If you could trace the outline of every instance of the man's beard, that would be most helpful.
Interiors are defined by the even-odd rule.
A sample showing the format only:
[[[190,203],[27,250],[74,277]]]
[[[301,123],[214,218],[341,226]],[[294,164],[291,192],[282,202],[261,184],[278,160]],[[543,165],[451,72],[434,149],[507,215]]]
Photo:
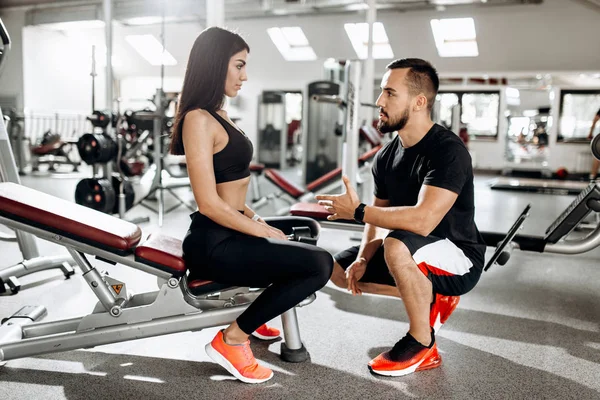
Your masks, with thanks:
[[[399,119],[395,120],[392,119],[386,114],[388,116],[388,120],[385,122],[381,120],[378,121],[377,129],[382,133],[386,133],[398,131],[402,130],[406,125],[409,119],[409,106],[404,111]]]

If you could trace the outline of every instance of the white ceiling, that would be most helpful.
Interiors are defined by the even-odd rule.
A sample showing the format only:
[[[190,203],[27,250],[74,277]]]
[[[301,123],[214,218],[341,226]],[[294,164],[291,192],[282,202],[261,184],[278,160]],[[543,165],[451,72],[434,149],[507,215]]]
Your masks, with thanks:
[[[597,47],[598,8],[588,7],[579,0],[546,0],[541,4],[514,4],[503,7],[490,7],[491,0],[483,8],[479,0],[476,5],[456,6],[443,11],[433,9],[414,11],[409,13],[378,11],[378,19],[384,23],[396,58],[411,56],[431,60],[445,77],[463,73],[481,76],[501,72],[500,78],[505,76],[522,85],[573,84],[583,83],[597,85],[598,80],[592,74],[600,72],[600,52],[589,50]],[[284,80],[289,76],[301,76],[308,71],[317,79],[326,58],[353,59],[356,55],[344,31],[343,25],[347,22],[361,22],[365,20],[364,12],[314,15],[280,16],[226,20],[229,27],[237,29],[247,40],[251,48],[251,65],[253,76]],[[473,58],[440,58],[437,53],[429,25],[430,18],[463,17],[472,16],[475,20],[480,56]],[[151,66],[128,45],[125,35],[149,33],[160,39],[161,25],[129,26],[121,21],[114,23],[114,53],[121,63],[115,67],[116,76],[159,76],[161,68]],[[165,68],[166,76],[183,76],[190,48],[195,39],[205,26],[203,20],[197,16],[203,12],[202,7],[196,7],[197,13],[191,20],[171,22],[165,25],[165,37],[166,47],[178,61],[178,66]],[[284,61],[265,31],[272,26],[301,26],[318,56],[318,61],[297,63]],[[77,37],[77,43],[89,50],[93,43],[104,45],[104,29],[98,28],[81,31],[64,32],[64,36]],[[262,6],[277,7],[284,4],[284,0],[262,2],[258,0],[226,0],[226,7],[240,11],[243,6],[252,6],[256,9]],[[350,0],[306,0],[302,7],[357,3]],[[116,8],[125,15],[131,15],[127,8],[146,0],[115,0]],[[378,5],[424,3],[419,0],[379,0]],[[537,79],[535,75],[565,71],[564,77]],[[389,60],[376,61],[376,71],[383,71]],[[178,6],[203,2],[199,0],[177,0]],[[43,16],[49,9],[36,10]],[[61,7],[59,16],[68,14]],[[46,29],[41,27],[29,27],[26,29]]]

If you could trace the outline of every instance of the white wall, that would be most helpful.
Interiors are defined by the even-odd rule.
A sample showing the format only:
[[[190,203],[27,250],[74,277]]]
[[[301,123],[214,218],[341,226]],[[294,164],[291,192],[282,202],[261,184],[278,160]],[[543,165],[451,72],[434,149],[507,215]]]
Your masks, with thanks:
[[[23,83],[24,79],[23,72],[23,47],[22,28],[25,23],[25,10],[0,11],[0,16],[8,32],[11,39],[11,50],[6,55],[5,65],[2,73],[0,76],[0,97],[11,97],[16,96],[16,104],[18,108],[22,108],[24,100],[23,91]]]
[[[25,109],[40,112],[75,113],[91,113],[92,104],[91,51],[91,46],[82,44],[80,36],[72,32],[68,33],[35,27],[26,27],[23,31],[24,52],[25,56],[23,73],[24,79]],[[96,108],[101,109],[105,107],[104,91],[105,79],[105,72],[98,67],[96,81]]]

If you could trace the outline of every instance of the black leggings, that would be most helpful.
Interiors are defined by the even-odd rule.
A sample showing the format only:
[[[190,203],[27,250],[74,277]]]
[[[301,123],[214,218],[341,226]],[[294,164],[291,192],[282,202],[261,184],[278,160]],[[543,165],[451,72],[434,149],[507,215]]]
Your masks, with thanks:
[[[237,322],[241,330],[249,334],[265,323],[295,306],[301,301],[324,286],[330,278],[333,267],[333,258],[331,254],[317,246],[291,241],[255,237],[221,226],[198,212],[191,214],[192,223],[183,243],[184,258],[192,279],[203,279],[234,286],[266,288],[256,300],[238,317]],[[290,217],[267,219],[268,224],[275,227],[290,235],[292,226],[310,226],[313,232],[318,231],[318,226],[315,221],[307,218]]]

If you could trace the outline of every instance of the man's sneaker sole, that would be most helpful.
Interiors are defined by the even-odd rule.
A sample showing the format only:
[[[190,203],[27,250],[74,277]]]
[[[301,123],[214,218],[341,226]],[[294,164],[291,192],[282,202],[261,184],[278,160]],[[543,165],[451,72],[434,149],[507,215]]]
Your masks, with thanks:
[[[252,334],[251,335],[259,339],[267,341],[269,340],[273,340],[280,339],[281,337],[280,335],[274,336],[268,336],[262,335],[256,332],[252,332]]]
[[[398,370],[375,370],[369,365],[369,370],[374,373],[379,375],[395,377],[407,375],[415,372],[420,371],[437,368],[442,365],[442,358],[436,350],[435,352],[418,363],[404,369]]]
[[[274,376],[272,370],[269,377],[261,379],[248,378],[240,374],[238,370],[220,353],[212,347],[211,343],[208,343],[205,347],[205,351],[211,359],[231,373],[234,377],[243,382],[252,384],[261,383],[265,382],[269,380]]]

